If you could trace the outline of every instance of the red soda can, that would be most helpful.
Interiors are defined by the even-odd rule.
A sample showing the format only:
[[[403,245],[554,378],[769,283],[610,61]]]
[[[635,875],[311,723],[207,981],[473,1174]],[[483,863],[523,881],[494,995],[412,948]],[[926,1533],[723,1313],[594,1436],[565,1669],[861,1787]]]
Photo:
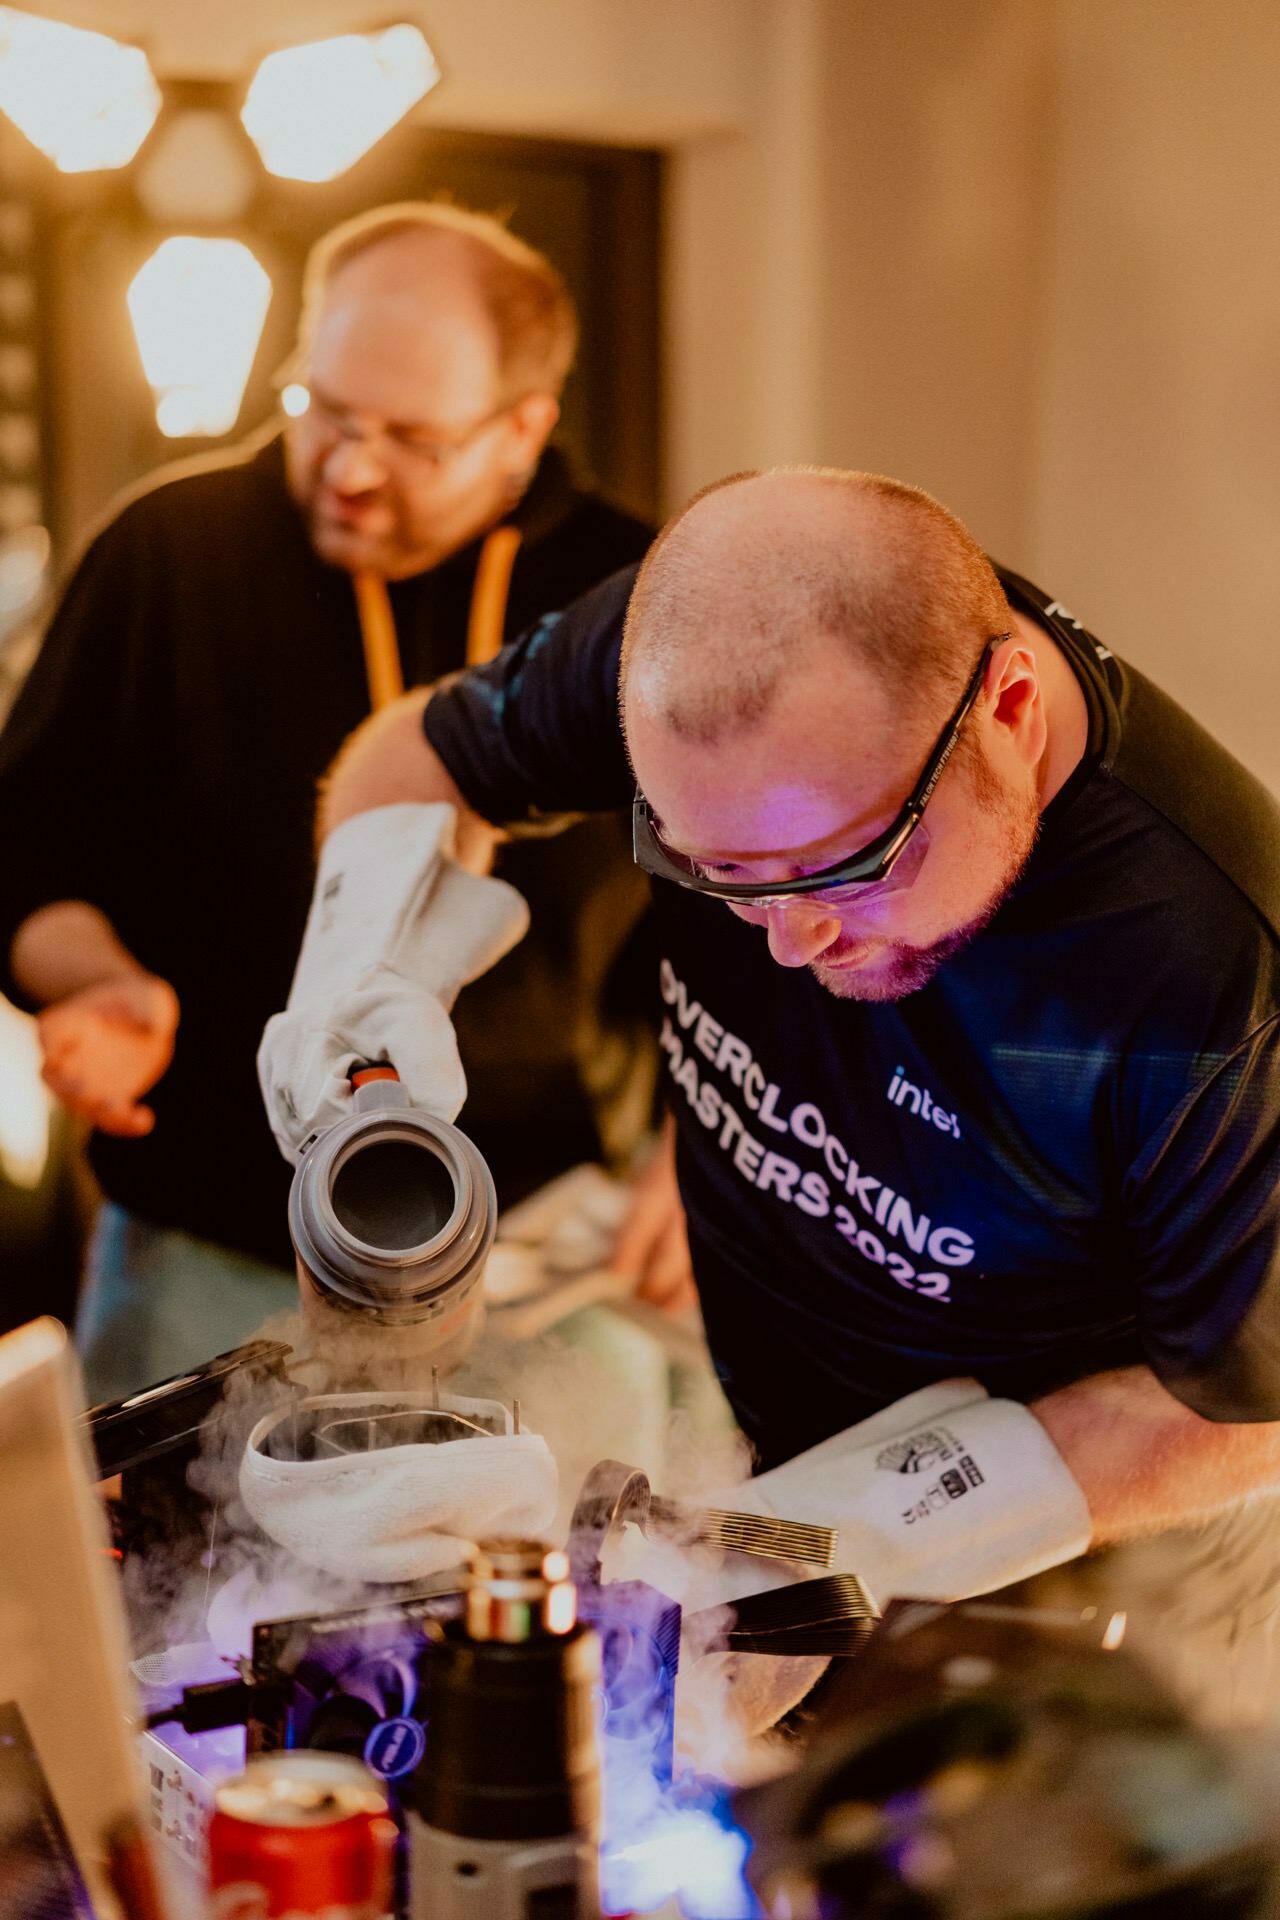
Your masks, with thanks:
[[[385,1792],[361,1763],[345,1756],[301,1749],[251,1759],[242,1775],[218,1787],[209,1831],[211,1920],[387,1920],[391,1907],[395,1829]]]

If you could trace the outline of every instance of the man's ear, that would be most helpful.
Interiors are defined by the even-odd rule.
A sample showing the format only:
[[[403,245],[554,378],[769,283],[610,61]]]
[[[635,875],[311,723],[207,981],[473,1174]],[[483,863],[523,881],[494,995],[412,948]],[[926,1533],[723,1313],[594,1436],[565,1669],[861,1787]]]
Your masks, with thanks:
[[[524,396],[511,411],[512,422],[531,460],[536,460],[560,417],[560,403],[550,394],[535,393]]]
[[[1030,648],[1021,645],[1013,647],[999,664],[992,708],[993,717],[1017,741],[1024,756],[1037,756],[1043,750],[1045,725],[1036,660]]]

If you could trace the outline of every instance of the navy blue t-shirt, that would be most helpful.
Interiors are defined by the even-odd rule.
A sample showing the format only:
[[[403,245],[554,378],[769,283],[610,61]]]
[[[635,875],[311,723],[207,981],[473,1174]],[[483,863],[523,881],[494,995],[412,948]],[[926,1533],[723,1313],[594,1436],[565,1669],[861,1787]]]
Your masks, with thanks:
[[[1122,663],[1037,588],[1002,569],[1008,599],[1052,635],[1077,674],[1091,715],[1086,757],[1046,812],[1024,874],[990,923],[920,991],[892,1004],[846,1001],[770,959],[764,935],[709,898],[656,882],[661,948],[659,1019],[696,1275],[712,1353],[738,1418],[768,1466],[925,1384],[961,1372],[1022,1400],[1103,1368],[1145,1362],[1184,1403],[1212,1420],[1280,1419],[1280,813],[1264,788],[1146,678]],[[617,717],[620,628],[635,570],[627,570],[432,698],[425,731],[471,805],[497,824],[618,807],[633,790]]]

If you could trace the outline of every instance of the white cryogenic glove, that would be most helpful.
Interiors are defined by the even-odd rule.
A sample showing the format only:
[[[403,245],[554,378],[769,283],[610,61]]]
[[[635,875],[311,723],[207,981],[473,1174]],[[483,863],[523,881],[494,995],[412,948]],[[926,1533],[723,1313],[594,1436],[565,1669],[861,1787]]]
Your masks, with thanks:
[[[370,810],[346,820],[326,841],[287,1010],[268,1021],[258,1055],[259,1080],[273,1132],[285,1158],[294,1163],[315,1134],[351,1113],[350,1072],[365,1061],[390,1061],[415,1107],[452,1121],[463,1104],[467,1088],[448,1011],[459,989],[488,969],[517,943],[528,927],[528,910],[521,896],[502,880],[471,874],[452,860],[457,811],[446,803],[402,803]]]
[[[1085,1496],[1041,1423],[1022,1404],[990,1397],[974,1380],[952,1380],[923,1389],[723,1496],[726,1506],[839,1529],[834,1570],[858,1574],[881,1609],[895,1596],[955,1601],[1014,1582],[1076,1556],[1089,1546],[1092,1528]]]

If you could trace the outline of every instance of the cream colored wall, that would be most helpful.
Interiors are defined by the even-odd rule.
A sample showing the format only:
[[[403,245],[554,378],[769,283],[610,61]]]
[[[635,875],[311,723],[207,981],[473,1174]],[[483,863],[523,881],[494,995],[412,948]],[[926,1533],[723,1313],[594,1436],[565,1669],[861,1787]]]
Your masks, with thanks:
[[[828,0],[824,25],[822,229],[826,253],[820,374],[827,398],[817,457],[890,471],[929,487],[964,516],[989,548],[1037,577],[1192,709],[1240,757],[1280,792],[1280,650],[1271,637],[1280,591],[1280,9],[1261,0],[975,0],[914,0],[888,9],[872,0]]]
[[[749,466],[813,459],[824,411],[822,340],[826,266],[822,227],[823,126],[816,111],[825,45],[821,0],[755,0],[743,22],[750,26],[752,57],[739,124],[734,132],[682,142],[672,150],[668,169],[666,325],[668,499],[675,505],[705,481]]]
[[[1060,6],[1055,60],[1061,102],[1047,231],[1049,259],[1036,426],[1036,499],[1027,552],[1031,563],[1120,650],[1158,678],[1280,792],[1280,327],[1280,9],[1266,0],[1116,0],[1071,0]]]
[[[1043,214],[1051,137],[1051,10],[1022,0],[962,0],[962,4],[881,6],[875,0],[827,0],[828,51],[822,93],[827,294],[822,324],[828,398],[819,455],[828,462],[890,473],[934,492],[972,525],[989,549],[1013,556],[1025,552],[1034,484],[1031,424],[1041,343],[1041,287],[1046,266]]]

